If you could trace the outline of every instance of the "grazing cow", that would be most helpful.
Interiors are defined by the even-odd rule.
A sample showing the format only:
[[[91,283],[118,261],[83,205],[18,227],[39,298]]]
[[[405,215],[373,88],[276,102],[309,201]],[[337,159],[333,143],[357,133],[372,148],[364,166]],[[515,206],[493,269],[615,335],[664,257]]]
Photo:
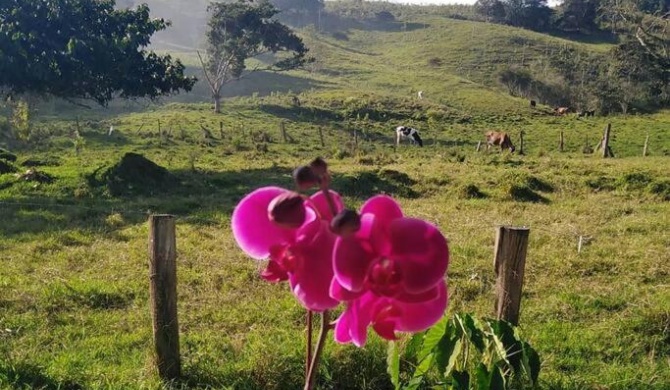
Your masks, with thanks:
[[[532,107],[536,107],[536,103],[537,104],[535,100],[530,100],[530,106]]]
[[[567,107],[557,107],[553,109],[555,110],[554,111],[557,116],[561,116],[566,114],[569,112],[569,108]]]
[[[489,131],[485,134],[487,143],[487,152],[491,146],[500,146],[502,152],[506,148],[508,148],[511,154],[515,151],[515,147],[514,147],[508,134],[504,132]]]
[[[595,114],[595,110],[582,110],[584,111],[579,111],[577,114],[578,117],[585,117],[594,116]]]
[[[421,90],[422,91],[418,91],[418,99],[421,100],[423,99],[423,91]]]
[[[418,143],[419,147],[423,147],[423,142],[420,136],[418,131],[414,128],[406,126],[398,126],[396,129],[396,146],[398,146],[400,142],[401,138],[408,138],[411,144]]]

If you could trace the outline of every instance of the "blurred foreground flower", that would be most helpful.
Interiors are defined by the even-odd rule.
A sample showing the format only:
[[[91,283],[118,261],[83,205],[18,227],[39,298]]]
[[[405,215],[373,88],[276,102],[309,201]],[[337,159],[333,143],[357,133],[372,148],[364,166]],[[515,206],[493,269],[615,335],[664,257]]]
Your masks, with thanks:
[[[396,340],[395,331],[414,332],[425,330],[440,319],[447,307],[447,291],[444,277],[448,266],[449,253],[446,239],[434,225],[421,220],[404,217],[399,205],[390,197],[381,194],[370,199],[360,208],[361,227],[355,234],[338,237],[335,244],[333,256],[334,276],[330,292],[332,297],[347,302],[347,308],[337,321],[335,336],[337,342],[352,342],[359,347],[365,344],[369,324],[382,337],[389,340]]]

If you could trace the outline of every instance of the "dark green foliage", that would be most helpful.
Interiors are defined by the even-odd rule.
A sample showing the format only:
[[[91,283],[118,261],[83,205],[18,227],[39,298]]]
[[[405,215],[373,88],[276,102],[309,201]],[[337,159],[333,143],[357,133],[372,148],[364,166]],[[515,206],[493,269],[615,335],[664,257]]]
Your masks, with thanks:
[[[459,187],[457,191],[459,198],[464,199],[479,199],[487,197],[476,185],[472,184],[468,184]]]
[[[0,174],[12,173],[17,171],[16,167],[13,166],[11,162],[1,159],[0,160]]]
[[[509,187],[507,191],[508,196],[514,201],[523,202],[545,203],[549,200],[531,189],[530,187],[525,185],[514,184]]]
[[[207,39],[207,60],[202,63],[206,78],[211,90],[215,105],[215,113],[220,111],[221,88],[232,81],[239,79],[247,68],[247,59],[269,54],[273,55],[279,52],[290,53],[287,56],[272,58],[268,64],[253,70],[267,70],[284,71],[297,68],[308,62],[306,55],[308,50],[299,37],[286,26],[274,19],[279,11],[267,0],[261,2],[241,1],[233,3],[211,3],[208,10],[211,14],[206,35]]]
[[[647,187],[647,191],[651,194],[659,197],[665,201],[670,201],[670,180],[660,180],[650,183]]]
[[[89,185],[94,188],[103,189],[112,196],[155,195],[169,191],[174,189],[178,184],[177,178],[166,169],[158,165],[139,154],[133,153],[126,153],[123,157],[120,162],[100,172],[102,168],[100,168],[88,177]]]
[[[59,166],[61,163],[59,158],[54,156],[48,156],[43,158],[37,157],[30,157],[21,162],[21,166],[27,167],[50,166]]]
[[[71,99],[79,98],[92,99],[103,106],[116,96],[127,98],[145,97],[154,98],[183,90],[190,91],[196,79],[184,76],[184,65],[178,60],[173,60],[169,55],[161,56],[145,50],[153,33],[166,29],[169,23],[161,19],[150,19],[148,6],[142,5],[135,10],[114,10],[114,1],[74,0],[7,0],[0,3],[0,84],[9,93],[32,93]]]
[[[598,28],[596,21],[598,15],[597,13],[600,2],[599,0],[566,0],[561,3],[554,22],[556,27],[562,30],[571,32],[574,31],[587,33],[596,31]]]
[[[404,389],[430,388],[431,384],[447,385],[454,389],[512,389],[536,386],[541,368],[541,362],[538,354],[529,344],[521,338],[516,328],[502,320],[478,319],[468,314],[456,314],[450,319],[444,318],[430,329],[425,332],[414,335],[404,352],[404,358],[410,361],[416,368]],[[389,360],[397,357],[389,355]]]
[[[639,190],[643,189],[653,181],[652,176],[645,172],[630,172],[623,175],[616,180],[615,185],[620,189],[624,191]]]
[[[11,162],[15,162],[17,158],[16,155],[15,155],[8,151],[4,149],[0,148],[0,160],[3,160]]]

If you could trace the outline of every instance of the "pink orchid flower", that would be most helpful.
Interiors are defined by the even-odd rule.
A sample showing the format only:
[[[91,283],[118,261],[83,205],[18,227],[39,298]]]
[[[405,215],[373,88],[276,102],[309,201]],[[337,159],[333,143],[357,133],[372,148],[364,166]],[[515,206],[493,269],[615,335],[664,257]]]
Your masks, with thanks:
[[[333,218],[324,195],[321,191],[305,201],[300,207],[304,208],[304,220],[299,226],[293,227],[283,226],[270,219],[269,208],[275,198],[292,192],[278,187],[262,187],[244,197],[233,211],[232,220],[233,235],[240,248],[251,257],[258,260],[269,258],[268,266],[260,275],[265,279],[272,282],[288,280],[294,294],[305,308],[315,311],[320,311],[336,307],[339,301],[329,296],[329,287],[333,278],[332,254],[336,236],[329,230],[329,221]],[[343,209],[343,204],[339,194],[330,192],[339,210]]]
[[[347,302],[347,308],[338,320],[335,335],[337,342],[352,342],[359,346],[365,344],[367,327],[371,325],[378,334],[387,339],[395,339],[395,331],[415,332],[426,329],[440,319],[447,307],[447,293],[445,275],[448,265],[449,253],[446,239],[435,226],[422,220],[404,217],[400,206],[390,197],[381,194],[370,199],[360,208],[361,228],[355,234],[337,238],[333,255],[334,278],[331,284],[330,292],[332,297]]]

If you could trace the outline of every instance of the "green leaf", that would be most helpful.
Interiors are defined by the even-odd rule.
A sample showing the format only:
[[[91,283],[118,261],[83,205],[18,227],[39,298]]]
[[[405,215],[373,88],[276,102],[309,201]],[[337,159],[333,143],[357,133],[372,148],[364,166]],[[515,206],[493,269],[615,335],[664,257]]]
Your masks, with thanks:
[[[540,358],[538,354],[535,349],[526,342],[523,343],[524,364],[531,380],[533,385],[537,384],[537,381],[541,367],[541,363]]]
[[[387,371],[390,376],[392,384],[394,385],[395,390],[400,390],[399,369],[399,356],[398,347],[396,343],[392,341],[388,342],[387,355]]]
[[[464,315],[462,323],[471,343],[475,346],[480,353],[483,353],[486,347],[484,340],[484,337],[481,324],[477,319],[474,318],[469,314]]]
[[[424,336],[423,332],[419,333],[416,333],[412,335],[409,341],[406,345],[404,349],[404,354],[405,358],[409,359],[413,358],[417,358],[417,355],[422,345]]]
[[[419,354],[419,359],[422,360],[427,356],[432,353],[439,343],[443,336],[447,330],[447,326],[448,320],[445,316],[432,327],[425,333],[423,340],[423,345],[420,353]]]
[[[406,386],[402,387],[403,390],[415,390],[419,388],[423,382],[423,377],[419,377],[415,378],[412,378],[408,383]]]
[[[477,389],[481,390],[490,389],[491,381],[491,375],[488,371],[486,366],[481,362],[477,367],[475,374],[476,378]]]

